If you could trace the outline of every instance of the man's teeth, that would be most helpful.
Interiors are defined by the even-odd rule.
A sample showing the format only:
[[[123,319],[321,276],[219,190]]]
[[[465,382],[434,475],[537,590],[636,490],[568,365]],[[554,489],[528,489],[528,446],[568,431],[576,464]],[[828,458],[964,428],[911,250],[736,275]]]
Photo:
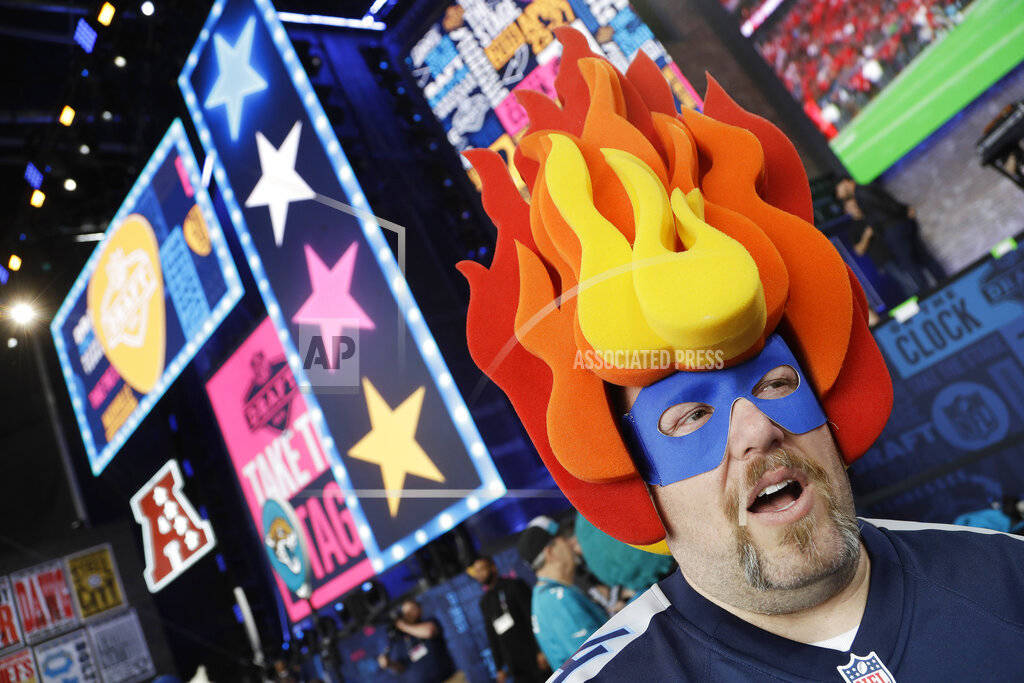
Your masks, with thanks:
[[[758,498],[768,495],[770,495],[781,490],[794,481],[790,479],[767,487],[760,492],[757,497]]]

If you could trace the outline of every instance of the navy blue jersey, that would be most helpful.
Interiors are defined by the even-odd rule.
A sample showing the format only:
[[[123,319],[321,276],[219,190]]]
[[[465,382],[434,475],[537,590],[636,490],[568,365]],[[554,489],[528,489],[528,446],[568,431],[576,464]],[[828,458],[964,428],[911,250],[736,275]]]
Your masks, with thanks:
[[[655,681],[826,681],[838,683],[880,683],[926,681],[1021,681],[1024,670],[1024,539],[979,529],[877,520],[861,521],[861,535],[872,565],[866,609],[849,653],[791,641],[755,627],[708,601],[693,590],[678,571],[652,587],[594,633],[548,680],[554,682],[646,680]]]

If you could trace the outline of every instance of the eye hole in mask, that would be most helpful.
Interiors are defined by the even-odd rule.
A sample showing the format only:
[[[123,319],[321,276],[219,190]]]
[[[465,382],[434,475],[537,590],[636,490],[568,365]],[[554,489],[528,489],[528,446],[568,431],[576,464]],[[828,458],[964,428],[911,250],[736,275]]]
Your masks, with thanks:
[[[757,382],[751,391],[751,395],[757,398],[768,400],[782,398],[790,395],[799,388],[800,376],[792,366],[786,365],[780,365],[767,373]]]
[[[693,402],[685,402],[671,406],[663,412],[659,419],[658,429],[662,434],[672,437],[684,436],[696,431],[709,421],[714,412],[714,407],[705,403]],[[754,386],[750,392],[753,397],[765,400],[783,398],[790,395],[799,387],[800,381],[799,373],[790,365],[780,365],[766,373]]]

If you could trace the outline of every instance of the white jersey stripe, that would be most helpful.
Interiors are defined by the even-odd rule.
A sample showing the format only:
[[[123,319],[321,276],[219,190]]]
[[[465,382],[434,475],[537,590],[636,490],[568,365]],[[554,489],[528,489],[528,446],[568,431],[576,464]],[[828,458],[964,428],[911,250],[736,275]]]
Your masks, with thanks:
[[[548,683],[576,683],[589,680],[598,674],[605,665],[624,648],[645,633],[655,615],[659,614],[670,606],[670,602],[658,585],[654,584],[596,631],[588,639],[571,659],[566,662],[548,679]]]
[[[930,523],[899,520],[861,518],[862,520],[871,524],[876,527],[888,529],[894,531],[915,531],[928,530],[951,531],[964,531],[985,534],[997,534],[1024,541],[1024,537],[996,530],[979,527],[972,527],[940,523]]]

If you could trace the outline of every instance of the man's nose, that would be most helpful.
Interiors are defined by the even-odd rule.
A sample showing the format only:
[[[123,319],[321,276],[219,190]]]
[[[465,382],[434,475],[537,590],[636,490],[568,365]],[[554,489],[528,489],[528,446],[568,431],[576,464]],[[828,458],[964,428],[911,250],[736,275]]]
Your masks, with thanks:
[[[732,458],[746,458],[752,455],[767,453],[780,446],[785,434],[782,429],[750,401],[741,397],[734,403],[731,414],[727,451]]]

